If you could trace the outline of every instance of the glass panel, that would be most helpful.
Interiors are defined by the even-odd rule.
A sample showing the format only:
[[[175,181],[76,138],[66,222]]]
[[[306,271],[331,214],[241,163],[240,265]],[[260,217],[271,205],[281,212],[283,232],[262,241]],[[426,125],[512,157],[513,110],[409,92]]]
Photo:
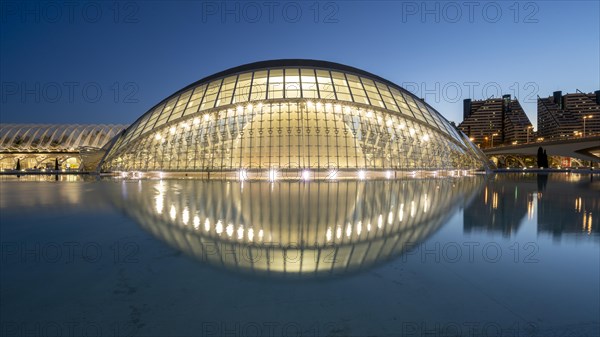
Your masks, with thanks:
[[[199,110],[202,111],[209,109],[214,108],[215,101],[221,85],[222,79],[220,79],[210,83],[208,87],[202,102]]]
[[[283,70],[279,69],[274,70],[270,70],[269,74],[268,89],[268,99],[276,99],[283,98],[283,86],[284,82],[283,75]]]
[[[245,74],[240,74],[237,83],[233,100],[233,103],[246,102],[249,100],[249,96],[252,76],[252,73],[243,73]]]
[[[337,99],[343,101],[347,101],[352,102],[352,98],[350,94],[350,90],[346,81],[346,79],[343,73],[335,72],[331,72],[337,96]]]
[[[267,71],[259,71],[254,73],[250,98],[251,101],[256,100],[262,100],[266,99],[267,89]]]
[[[346,75],[354,100],[354,102],[359,103],[365,104],[369,104],[369,102],[366,96],[366,94],[361,83],[360,82],[358,77],[353,75],[348,74]]]
[[[237,78],[237,75],[231,76],[224,79],[221,88],[215,104],[215,107],[231,104],[232,97]]]
[[[373,81],[369,79],[362,77],[361,76],[361,81],[370,101],[371,105],[385,109],[386,107],[383,102],[379,93]]]
[[[130,139],[134,139],[141,134],[142,131],[146,125],[149,116],[147,114],[147,116],[142,118],[137,124],[135,128],[134,127],[131,133]]]
[[[196,87],[193,94],[190,99],[186,108],[184,115],[185,116],[189,114],[197,112],[199,108],[202,99],[207,87],[207,84],[203,84],[203,85]]]
[[[189,90],[188,91],[184,93],[180,96],[178,101],[170,117],[169,116],[169,121],[175,120],[183,115],[183,111],[188,102],[192,92],[193,91]]]
[[[406,93],[402,93],[405,100],[409,106],[410,109],[413,113],[415,117],[416,118],[422,121],[426,122],[425,118],[421,112],[418,108],[413,98],[410,94]]]
[[[143,133],[147,132],[153,128],[155,123],[164,107],[164,103],[154,108],[152,112],[149,120],[146,124],[142,132]]]
[[[429,112],[429,111],[422,100],[420,99],[415,100],[415,101],[421,112],[422,112],[426,119],[429,124],[433,127],[438,129],[440,128],[437,124],[434,119]]]
[[[301,69],[302,94],[304,98],[318,98],[318,92],[317,87],[314,70],[312,69]]]
[[[450,126],[445,124],[447,123],[444,123],[436,112],[431,107],[427,106],[426,108],[428,109],[429,113],[433,118],[438,126],[439,126],[440,130],[447,134],[450,134],[448,128]]]
[[[159,127],[165,123],[173,110],[177,101],[178,97],[177,97],[170,99],[165,106],[165,107],[161,114],[158,118],[158,120],[154,128]]]
[[[316,70],[319,93],[320,93],[320,98],[325,99],[334,99],[336,98],[334,90],[329,71],[321,70]]]
[[[203,96],[207,86],[207,84],[203,84],[201,85],[196,87],[190,100],[193,101],[197,100],[201,100]]]
[[[301,89],[300,84],[299,69],[285,69],[285,91],[286,89],[285,96],[287,98],[301,98]]]
[[[460,137],[456,129],[450,125],[450,129],[449,127],[451,133],[457,141],[461,143],[462,145],[462,137]]]
[[[399,112],[399,110],[393,97],[386,85],[382,84],[383,83],[376,82],[377,88],[378,88],[382,98],[383,99],[387,109]]]
[[[406,115],[414,118],[414,115],[409,108],[401,93],[396,89],[392,87],[389,87],[390,90],[401,112]]]

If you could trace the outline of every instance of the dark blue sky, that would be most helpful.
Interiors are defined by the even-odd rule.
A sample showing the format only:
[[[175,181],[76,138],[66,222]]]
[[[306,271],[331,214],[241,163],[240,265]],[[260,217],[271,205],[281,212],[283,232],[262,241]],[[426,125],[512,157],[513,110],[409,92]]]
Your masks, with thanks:
[[[589,92],[600,89],[600,7],[598,1],[481,2],[475,1],[406,1],[321,1],[276,2],[262,1],[198,2],[188,1],[66,2],[30,2],[2,1],[0,31],[1,123],[130,123],[156,103],[175,91],[207,75],[242,64],[261,60],[283,58],[313,58],[343,63],[374,73],[405,87],[423,97],[449,119],[458,122],[462,120],[462,99],[487,97],[504,93],[517,94],[535,126],[536,122],[536,95],[546,97],[556,90]]]

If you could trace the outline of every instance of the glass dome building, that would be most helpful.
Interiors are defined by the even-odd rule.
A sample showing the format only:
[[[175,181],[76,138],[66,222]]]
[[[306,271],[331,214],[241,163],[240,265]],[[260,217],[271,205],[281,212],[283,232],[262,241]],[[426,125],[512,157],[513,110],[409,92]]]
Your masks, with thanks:
[[[106,172],[183,172],[196,176],[246,179],[315,178],[376,177],[420,170],[439,171],[488,169],[489,163],[484,154],[438,112],[422,100],[394,83],[362,70],[331,62],[308,60],[272,60],[243,65],[207,77],[182,89],[158,103],[126,129],[113,144],[100,167]]]

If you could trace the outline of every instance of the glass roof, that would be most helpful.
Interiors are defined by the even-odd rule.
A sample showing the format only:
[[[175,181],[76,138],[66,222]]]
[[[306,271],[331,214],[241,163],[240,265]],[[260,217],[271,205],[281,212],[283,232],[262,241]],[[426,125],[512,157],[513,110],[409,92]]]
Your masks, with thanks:
[[[113,153],[134,140],[147,133],[195,114],[202,114],[216,108],[270,100],[293,100],[338,101],[386,110],[393,114],[402,115],[443,133],[464,147],[468,147],[465,140],[445,118],[429,105],[406,90],[382,78],[364,71],[344,65],[322,61],[300,60],[277,60],[253,63],[230,69],[208,77],[186,87],[160,102],[141,117],[127,130],[124,136],[113,149]]]

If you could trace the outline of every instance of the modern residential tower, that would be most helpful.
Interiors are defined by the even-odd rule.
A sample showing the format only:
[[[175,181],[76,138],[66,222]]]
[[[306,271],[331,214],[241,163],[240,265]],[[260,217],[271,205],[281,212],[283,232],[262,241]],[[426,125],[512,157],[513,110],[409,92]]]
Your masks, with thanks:
[[[546,139],[569,138],[595,135],[600,134],[600,90],[593,93],[575,93],[562,95],[561,91],[554,92],[552,96],[545,98],[538,97],[538,137],[542,137]]]
[[[524,143],[533,140],[533,134],[532,125],[517,99],[511,99],[511,95],[505,95],[501,98],[492,98],[485,100],[472,101],[471,99],[465,99],[463,109],[463,122],[459,124],[459,129],[465,133],[474,143],[481,147],[489,147],[507,144]]]

